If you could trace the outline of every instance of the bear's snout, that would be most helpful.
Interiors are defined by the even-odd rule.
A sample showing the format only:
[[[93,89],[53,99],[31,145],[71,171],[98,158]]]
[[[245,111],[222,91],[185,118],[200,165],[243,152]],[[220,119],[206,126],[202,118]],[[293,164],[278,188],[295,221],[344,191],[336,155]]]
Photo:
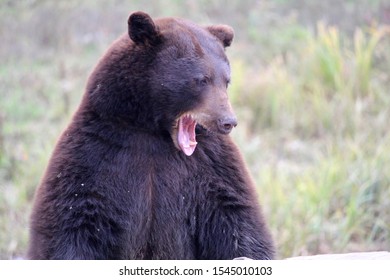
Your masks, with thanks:
[[[218,131],[223,134],[227,134],[230,133],[233,128],[237,126],[237,118],[234,116],[229,116],[231,117],[227,117],[220,119],[218,119],[217,126],[218,127]]]

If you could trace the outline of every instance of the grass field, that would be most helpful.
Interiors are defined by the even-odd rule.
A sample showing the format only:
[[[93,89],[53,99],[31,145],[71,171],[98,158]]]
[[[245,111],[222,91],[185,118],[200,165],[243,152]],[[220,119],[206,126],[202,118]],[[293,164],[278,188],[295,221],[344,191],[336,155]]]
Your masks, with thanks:
[[[127,16],[133,10],[144,10],[155,16],[182,16],[204,24],[225,23],[234,26],[236,34],[232,47],[227,50],[232,66],[232,82],[229,94],[239,118],[239,126],[231,133],[244,155],[258,188],[258,194],[277,244],[278,258],[309,254],[378,250],[390,250],[390,2],[385,0],[326,1],[293,0],[243,1],[156,1],[109,1],[2,1],[0,8],[0,260],[21,257],[26,249],[28,234],[28,219],[35,189],[39,182],[58,136],[65,127],[81,98],[87,77],[100,56],[113,40],[126,30]]]

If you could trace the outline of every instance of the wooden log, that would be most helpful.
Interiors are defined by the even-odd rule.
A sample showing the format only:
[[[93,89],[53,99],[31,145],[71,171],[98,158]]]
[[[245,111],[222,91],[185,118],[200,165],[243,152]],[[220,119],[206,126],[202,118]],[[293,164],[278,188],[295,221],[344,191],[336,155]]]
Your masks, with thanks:
[[[325,254],[321,255],[305,256],[301,256],[289,258],[286,260],[390,260],[390,252],[384,251],[378,251],[376,252],[360,252],[356,253],[336,254]]]

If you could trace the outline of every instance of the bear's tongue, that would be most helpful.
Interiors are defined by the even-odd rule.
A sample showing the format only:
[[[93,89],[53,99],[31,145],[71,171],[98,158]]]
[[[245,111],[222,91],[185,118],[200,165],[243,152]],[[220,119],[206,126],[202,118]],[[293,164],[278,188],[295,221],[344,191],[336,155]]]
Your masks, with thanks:
[[[195,136],[195,133],[196,121],[194,120],[189,116],[183,116],[179,119],[178,132],[178,143],[181,149],[187,156],[191,156],[193,153],[195,149],[197,144]]]

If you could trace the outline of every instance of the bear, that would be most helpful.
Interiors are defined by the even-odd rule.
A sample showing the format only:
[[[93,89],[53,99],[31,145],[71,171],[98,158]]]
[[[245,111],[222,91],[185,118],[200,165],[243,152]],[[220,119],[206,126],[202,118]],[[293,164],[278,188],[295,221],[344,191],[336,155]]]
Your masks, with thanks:
[[[153,19],[145,12],[133,12],[128,19],[128,32],[117,39],[108,49],[90,75],[81,101],[68,126],[60,136],[35,194],[30,221],[28,259],[129,259],[133,260],[199,259],[208,260],[231,259],[243,257],[266,260],[274,258],[274,243],[257,197],[254,185],[240,152],[228,133],[238,124],[226,91],[230,81],[230,68],[225,49],[230,46],[234,36],[233,28],[226,25],[201,26],[185,19],[170,17]]]

